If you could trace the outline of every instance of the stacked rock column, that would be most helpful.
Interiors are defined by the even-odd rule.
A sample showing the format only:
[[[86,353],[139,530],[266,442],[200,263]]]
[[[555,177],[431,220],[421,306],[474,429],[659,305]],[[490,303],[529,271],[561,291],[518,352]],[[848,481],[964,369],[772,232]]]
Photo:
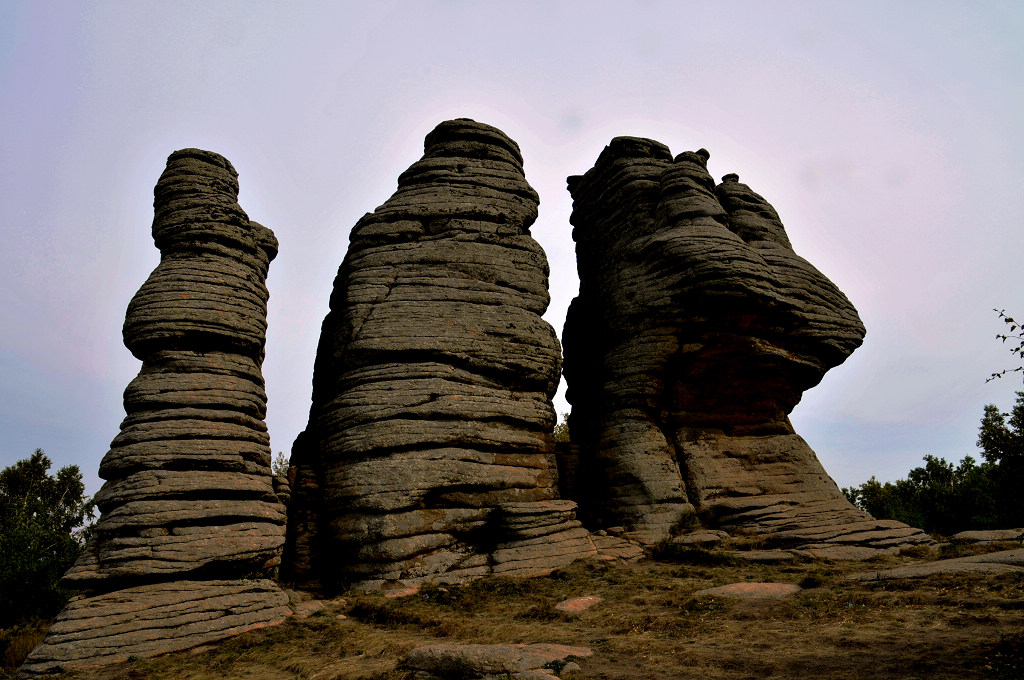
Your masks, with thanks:
[[[794,431],[788,416],[803,394],[860,345],[865,331],[853,306],[833,283],[794,252],[774,208],[730,174],[717,187],[707,170],[708,152],[701,150],[672,156],[666,146],[649,139],[616,137],[586,174],[569,178],[581,294],[572,302],[564,333],[571,431],[579,453],[579,501],[596,527],[622,525],[635,538],[655,542],[687,527],[690,508],[708,525],[766,534],[777,542],[812,550],[853,546],[887,550],[930,540],[922,532],[896,522],[876,521],[848,503],[808,445]]]
[[[270,230],[250,220],[237,203],[237,173],[225,158],[210,152],[189,148],[172,154],[155,189],[153,235],[162,260],[129,304],[123,331],[125,344],[144,365],[124,393],[126,417],[99,471],[106,482],[94,499],[101,512],[93,540],[62,582],[84,593],[72,600],[23,667],[23,674],[40,674],[188,648],[282,620],[289,612],[286,596],[273,581],[284,539],[285,511],[273,491],[262,372],[268,293],[264,283],[278,244]]]
[[[490,573],[497,562],[524,573],[594,551],[585,531],[574,520],[574,504],[549,503],[557,498],[552,401],[560,371],[560,347],[554,330],[541,317],[549,302],[546,257],[528,230],[537,216],[538,196],[525,180],[519,147],[500,130],[466,119],[443,122],[425,138],[425,155],[399,177],[397,192],[374,212],[363,217],[351,231],[348,253],[338,272],[316,358],[309,425],[293,446],[296,486],[291,504],[287,561],[297,582],[352,583],[371,588],[392,581],[457,579]],[[501,517],[520,517],[510,534]]]

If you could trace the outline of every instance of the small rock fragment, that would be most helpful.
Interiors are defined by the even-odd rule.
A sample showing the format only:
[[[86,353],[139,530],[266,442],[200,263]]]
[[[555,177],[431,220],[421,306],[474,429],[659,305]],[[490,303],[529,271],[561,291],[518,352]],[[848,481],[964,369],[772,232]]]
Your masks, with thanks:
[[[586,610],[603,601],[603,598],[596,596],[584,596],[563,601],[555,605],[556,610],[572,614],[579,613]]]

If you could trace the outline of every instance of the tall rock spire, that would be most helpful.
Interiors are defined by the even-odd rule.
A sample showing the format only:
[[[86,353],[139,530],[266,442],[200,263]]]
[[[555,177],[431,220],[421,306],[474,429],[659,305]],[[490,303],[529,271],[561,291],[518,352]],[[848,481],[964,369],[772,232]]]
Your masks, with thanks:
[[[286,562],[299,582],[347,582],[371,587],[387,581],[458,578],[495,572],[524,572],[557,566],[594,549],[574,516],[575,504],[557,500],[552,431],[555,415],[551,400],[560,376],[560,347],[554,330],[541,317],[549,304],[546,256],[528,232],[537,215],[538,197],[525,179],[519,147],[500,130],[466,119],[443,122],[426,136],[424,156],[401,175],[395,195],[353,227],[347,254],[336,279],[317,354],[309,424],[292,449],[295,478]]]
[[[287,598],[273,581],[284,539],[285,511],[273,492],[262,373],[268,293],[264,282],[278,245],[272,231],[250,220],[237,203],[237,173],[225,158],[207,151],[188,149],[173,152],[155,188],[153,236],[162,260],[129,304],[123,331],[125,344],[144,365],[124,392],[125,418],[99,469],[106,482],[94,498],[101,512],[93,539],[62,583],[83,592],[63,612],[22,668],[25,674],[39,674],[184,649],[282,620],[288,614]]]
[[[653,542],[685,528],[695,517],[714,527],[760,532],[784,543],[817,550],[852,545],[877,549],[929,541],[922,532],[895,522],[877,521],[850,505],[804,441],[794,431],[788,416],[803,394],[861,344],[865,330],[852,304],[833,283],[793,251],[779,217],[767,202],[730,174],[717,187],[707,170],[708,153],[702,149],[672,157],[667,147],[650,139],[615,137],[586,175],[569,177],[581,291],[570,307],[563,337],[573,440],[579,456],[579,502],[596,526],[624,525],[634,537]]]

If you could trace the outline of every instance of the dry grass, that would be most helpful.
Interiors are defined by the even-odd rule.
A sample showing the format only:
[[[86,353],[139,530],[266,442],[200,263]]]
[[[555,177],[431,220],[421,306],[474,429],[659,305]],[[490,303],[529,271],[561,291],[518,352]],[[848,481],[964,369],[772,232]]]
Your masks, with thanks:
[[[926,579],[861,583],[844,580],[846,573],[918,561],[922,556],[891,557],[870,564],[803,562],[775,565],[740,564],[718,552],[698,551],[662,552],[660,558],[619,567],[601,562],[581,562],[542,578],[523,580],[494,578],[455,587],[430,587],[411,597],[392,600],[376,594],[346,596],[326,602],[323,610],[306,619],[292,619],[279,626],[249,633],[198,653],[183,653],[63,676],[75,680],[188,679],[200,680],[296,678],[326,680],[357,678],[384,680],[407,678],[398,661],[415,646],[436,641],[485,642],[552,642],[590,646],[596,655],[580,661],[588,678],[698,678],[702,680],[775,677],[856,678],[1019,678],[1024,676],[1024,579],[1021,574],[937,576]],[[805,590],[785,601],[740,601],[694,597],[697,590],[740,581],[765,581],[801,584]],[[560,600],[594,594],[605,601],[577,615],[566,615],[553,608]]]

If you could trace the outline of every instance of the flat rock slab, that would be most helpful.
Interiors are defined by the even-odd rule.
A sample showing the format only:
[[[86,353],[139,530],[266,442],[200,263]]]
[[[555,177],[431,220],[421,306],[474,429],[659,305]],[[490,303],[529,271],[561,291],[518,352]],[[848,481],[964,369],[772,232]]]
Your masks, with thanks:
[[[862,572],[847,576],[848,580],[859,581],[882,580],[908,578],[920,578],[938,574],[985,573],[998,573],[1024,572],[1024,548],[972,556],[901,566],[892,569]]]
[[[697,530],[675,537],[671,542],[675,544],[690,546],[713,546],[719,544],[730,537],[727,532],[719,530]]]
[[[555,605],[555,609],[567,613],[578,613],[586,610],[603,601],[603,598],[596,596],[584,596],[563,601]]]
[[[509,674],[518,679],[553,677],[553,673],[543,667],[577,658],[588,657],[594,654],[590,648],[547,643],[527,644],[457,644],[445,643],[424,646],[413,650],[405,660],[405,667],[414,671],[425,671],[438,677],[484,677],[503,674]]]
[[[599,559],[612,560],[618,559],[627,560],[632,560],[643,556],[644,552],[643,548],[635,543],[629,541],[615,536],[607,535],[603,536],[597,535],[592,535],[591,539],[597,551]]]
[[[984,543],[1010,541],[1024,541],[1024,528],[1018,528],[1014,529],[978,530],[960,532],[950,537],[952,540],[971,543]]]
[[[761,582],[740,582],[701,590],[694,593],[694,597],[723,597],[743,599],[784,599],[802,590],[800,586],[793,584]]]
[[[323,609],[323,602],[318,600],[311,600],[293,604],[292,608],[294,615],[298,618],[307,618]]]
[[[868,546],[848,545],[812,545],[791,551],[794,556],[804,557],[816,560],[838,560],[861,561],[866,560],[886,554],[898,553],[899,547],[885,548],[877,548]]]
[[[20,670],[20,677],[31,677],[125,661],[131,657],[146,657],[198,647],[254,629],[280,623],[291,614],[287,596],[272,580],[200,581],[178,581],[134,587],[96,596],[73,598],[48,632],[46,638],[29,656]]]
[[[423,585],[419,583],[414,583],[414,584],[388,588],[386,586],[382,588],[382,592],[386,598],[392,599],[408,597],[419,593]]]
[[[749,562],[768,563],[791,562],[794,558],[794,554],[785,550],[750,550],[748,551],[728,551],[729,555]]]

